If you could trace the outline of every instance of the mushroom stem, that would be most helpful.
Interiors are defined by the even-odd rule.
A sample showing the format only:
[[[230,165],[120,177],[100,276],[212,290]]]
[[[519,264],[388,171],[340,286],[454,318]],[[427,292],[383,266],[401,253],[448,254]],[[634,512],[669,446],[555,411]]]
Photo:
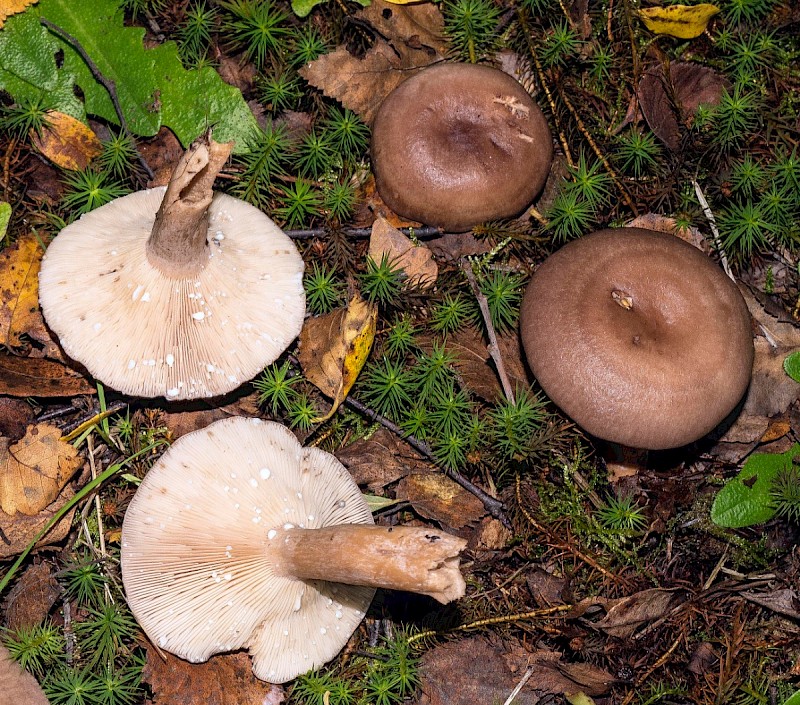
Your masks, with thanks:
[[[610,442],[606,442],[602,450],[602,454],[606,464],[609,480],[615,482],[625,477],[636,475],[647,465],[650,451]]]
[[[212,187],[215,179],[231,152],[234,143],[217,143],[212,140],[209,132],[197,139],[182,156],[174,171],[159,209],[146,248],[148,261],[166,275],[175,277],[192,276],[202,269],[208,259],[208,211],[213,195]]]
[[[430,596],[442,603],[447,603],[464,595],[466,586],[460,571],[458,554],[466,546],[466,541],[438,530],[416,527],[386,527],[358,524],[344,524],[315,529],[291,528],[277,533],[270,542],[276,553],[274,563],[277,573],[301,579],[313,579],[362,586],[410,591]]]

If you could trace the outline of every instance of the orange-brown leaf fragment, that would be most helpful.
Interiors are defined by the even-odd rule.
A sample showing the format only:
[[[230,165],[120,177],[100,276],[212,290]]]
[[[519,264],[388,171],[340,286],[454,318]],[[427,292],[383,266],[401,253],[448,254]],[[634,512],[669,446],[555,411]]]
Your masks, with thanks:
[[[377,317],[377,307],[355,294],[346,308],[307,320],[300,334],[300,344],[299,359],[306,377],[326,395],[333,399],[333,406],[327,415],[316,421],[323,421],[332,415],[350,391],[368,356],[375,336]]]
[[[29,426],[26,435],[17,443],[9,444],[8,439],[0,439],[0,509],[9,516],[14,516],[17,512],[32,516],[47,507],[56,497],[82,463],[75,448],[61,439],[61,431],[55,426],[43,423],[35,426]]]
[[[94,393],[94,388],[86,379],[62,364],[44,359],[31,357],[20,357],[0,354],[0,394],[18,397],[67,397]]]
[[[0,253],[0,345],[11,347],[18,347],[22,345],[20,336],[36,325],[40,317],[38,301],[38,274],[41,262],[42,249],[35,237],[30,234],[20,238],[17,242]]]
[[[103,149],[100,140],[90,127],[73,117],[57,111],[47,111],[47,117],[48,123],[41,133],[33,136],[33,142],[40,152],[59,167],[69,170],[77,171],[85,169],[94,157],[98,156]]]
[[[28,7],[38,1],[36,0],[0,0],[0,29],[4,26],[6,19],[11,16],[24,11]]]
[[[462,488],[452,480],[443,474],[434,472],[411,473],[400,481],[397,491],[397,499],[407,499],[414,507],[417,512],[424,517],[435,520],[450,528],[457,529],[478,521],[486,513],[483,504],[479,499]]]
[[[432,256],[431,251],[424,245],[417,245],[399,230],[391,225],[385,218],[378,216],[373,224],[369,245],[369,256],[377,263],[385,256],[398,267],[404,271],[410,283],[424,289],[432,287],[435,283],[438,276],[438,267]]]

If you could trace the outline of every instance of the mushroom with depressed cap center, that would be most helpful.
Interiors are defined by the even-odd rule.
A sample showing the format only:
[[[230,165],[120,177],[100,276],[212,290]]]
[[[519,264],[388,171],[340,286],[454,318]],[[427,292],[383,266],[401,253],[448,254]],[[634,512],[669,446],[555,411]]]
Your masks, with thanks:
[[[485,221],[515,216],[532,202],[543,186],[549,173],[552,156],[552,140],[549,128],[542,112],[522,86],[508,74],[487,66],[443,62],[424,69],[402,83],[382,102],[372,126],[371,155],[378,193],[398,215],[455,232],[463,231]]]
[[[292,241],[265,215],[244,201],[212,191],[213,181],[230,153],[231,144],[218,144],[206,136],[196,141],[181,159],[167,188],[154,188],[121,197],[89,213],[63,229],[46,249],[39,278],[40,304],[45,317],[67,354],[84,365],[94,377],[127,395],[189,399],[225,394],[249,379],[280,355],[300,331],[305,311],[305,296],[302,284],[303,261]]]
[[[737,286],[706,255],[673,235],[636,228],[606,229],[569,243],[547,259],[535,273],[525,293],[521,311],[521,337],[533,374],[549,397],[591,435],[629,447],[654,450],[684,446],[706,435],[728,416],[742,398],[749,384],[754,353],[749,313]]]
[[[214,653],[246,648],[251,652],[255,676],[273,683],[285,682],[334,658],[360,622],[378,586],[420,592],[445,603],[463,595],[466,587],[457,562],[466,541],[429,528],[374,526],[369,507],[346,469],[330,454],[316,448],[302,448],[292,433],[278,423],[233,417],[181,437],[148,472],[130,504],[123,521],[121,561],[126,597],[134,615],[154,644],[192,662],[206,661]]]

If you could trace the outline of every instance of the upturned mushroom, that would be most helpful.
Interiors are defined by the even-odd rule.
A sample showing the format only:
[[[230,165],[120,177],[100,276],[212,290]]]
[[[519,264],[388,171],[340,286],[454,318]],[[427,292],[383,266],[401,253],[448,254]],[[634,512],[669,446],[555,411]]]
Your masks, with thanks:
[[[232,418],[181,437],[148,472],[130,504],[123,521],[121,561],[125,592],[132,612],[151,640],[160,647],[191,662],[205,661],[215,653],[248,648],[256,677],[279,684],[325,663],[337,654],[361,621],[377,587],[415,591],[445,603],[465,594],[458,556],[466,541],[430,528],[374,526],[369,507],[346,469],[330,454],[316,448],[303,448],[285,426],[256,419]]]
[[[402,83],[382,102],[372,126],[371,157],[378,191],[382,199],[399,215],[453,232],[463,231],[485,221],[515,216],[531,203],[546,182],[552,157],[551,133],[542,112],[522,86],[508,74],[487,66],[443,62],[424,69]]]
[[[244,201],[212,191],[213,181],[229,155],[232,144],[218,144],[206,136],[196,141],[181,158],[168,186],[141,191],[112,201],[64,228],[47,248],[39,278],[39,298],[44,317],[68,355],[84,365],[94,377],[125,394],[147,397],[163,396],[170,400],[217,396],[231,391],[272,362],[299,333],[304,316],[303,261],[291,240],[265,215]]]
[[[521,313],[521,335],[532,372],[547,395],[580,426],[596,437],[634,448],[654,450],[684,446],[706,435],[732,412],[748,388],[754,353],[749,313],[738,289],[713,261],[692,246],[672,235],[636,228],[602,230],[567,244],[547,259],[535,273],[525,293]]]

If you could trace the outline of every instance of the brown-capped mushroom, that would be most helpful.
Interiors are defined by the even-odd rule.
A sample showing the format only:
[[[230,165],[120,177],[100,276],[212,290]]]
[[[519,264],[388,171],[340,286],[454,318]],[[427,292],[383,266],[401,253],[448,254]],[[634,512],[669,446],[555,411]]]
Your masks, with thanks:
[[[293,242],[262,212],[241,200],[212,191],[214,179],[228,157],[232,144],[218,144],[207,136],[196,141],[182,157],[167,188],[148,189],[115,200],[87,214],[63,229],[47,248],[39,278],[39,297],[44,316],[68,355],[83,364],[97,379],[126,394],[146,397],[163,396],[171,400],[216,396],[233,390],[273,361],[300,332],[306,306],[302,284],[303,262]]]
[[[518,215],[542,189],[549,172],[552,155],[552,140],[549,128],[541,111],[522,86],[508,74],[487,66],[444,62],[426,68],[400,84],[381,104],[372,126],[371,157],[378,191],[385,202],[399,215],[453,232],[464,231],[481,222]]]
[[[692,246],[672,235],[636,228],[602,230],[567,244],[547,259],[535,273],[525,293],[521,313],[521,333],[526,355],[536,379],[551,399],[591,435],[634,448],[655,450],[679,447],[701,438],[723,421],[741,400],[749,384],[754,352],[749,313],[738,288],[713,261]]]
[[[369,507],[346,469],[330,454],[317,448],[302,448],[292,433],[278,423],[233,417],[181,437],[148,472],[130,504],[123,521],[121,561],[124,587],[131,610],[151,640],[160,647],[192,662],[206,661],[214,653],[246,648],[251,652],[255,676],[273,683],[283,682],[333,659],[361,621],[377,587],[416,591],[446,603],[463,595],[466,587],[457,563],[466,541],[429,528],[374,526]]]

